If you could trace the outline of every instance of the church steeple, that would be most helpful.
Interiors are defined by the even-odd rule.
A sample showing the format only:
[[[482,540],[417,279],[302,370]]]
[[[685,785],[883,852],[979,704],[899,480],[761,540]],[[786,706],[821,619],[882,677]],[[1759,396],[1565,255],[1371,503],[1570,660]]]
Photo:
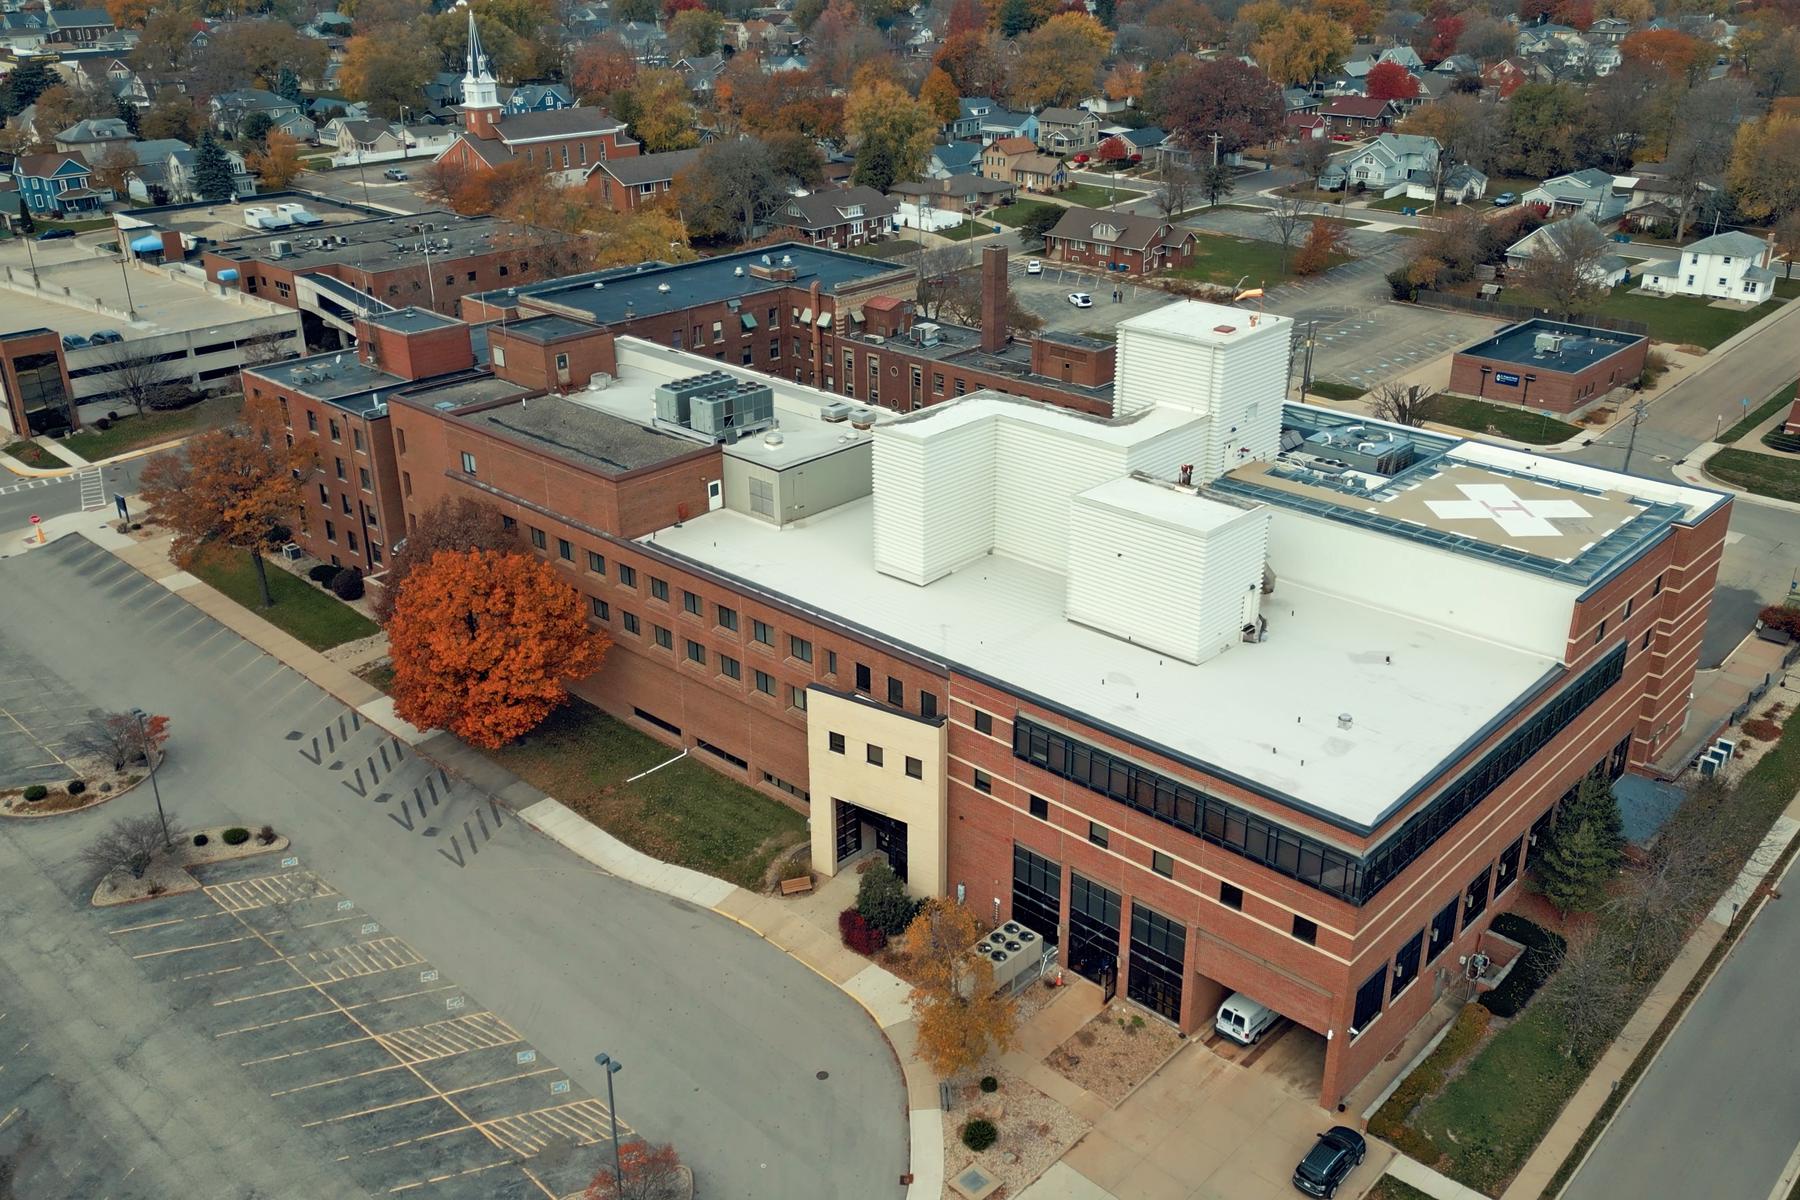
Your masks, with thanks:
[[[499,121],[500,111],[496,82],[492,74],[488,58],[482,47],[475,15],[472,8],[469,14],[469,27],[466,72],[463,81],[463,108],[466,128],[476,136],[486,138],[495,136],[494,125]]]

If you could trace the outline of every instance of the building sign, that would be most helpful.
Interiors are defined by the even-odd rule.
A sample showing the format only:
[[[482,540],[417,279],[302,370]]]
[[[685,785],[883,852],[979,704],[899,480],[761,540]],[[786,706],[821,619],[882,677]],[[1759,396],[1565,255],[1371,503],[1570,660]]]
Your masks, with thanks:
[[[1520,382],[1520,377],[1518,374],[1509,372],[1495,372],[1494,379],[1497,384],[1509,386],[1517,386]]]

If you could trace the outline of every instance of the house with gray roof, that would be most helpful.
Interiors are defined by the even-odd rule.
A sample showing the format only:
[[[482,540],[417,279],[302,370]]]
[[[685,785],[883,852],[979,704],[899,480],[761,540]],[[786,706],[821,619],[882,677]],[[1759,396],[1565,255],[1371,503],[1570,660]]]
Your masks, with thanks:
[[[1424,182],[1434,186],[1440,149],[1438,141],[1428,136],[1382,133],[1365,146],[1338,156],[1329,162],[1319,178],[1319,186],[1327,190],[1360,185],[1369,191],[1380,191],[1385,195],[1398,195],[1409,183]]]
[[[1505,261],[1509,270],[1522,270],[1534,255],[1566,253],[1571,247],[1605,240],[1605,236],[1594,222],[1586,216],[1574,215],[1541,227],[1506,248]],[[1587,273],[1595,283],[1611,289],[1628,277],[1630,262],[1616,254],[1606,254],[1590,265]]]
[[[981,168],[982,148],[978,143],[958,141],[947,144],[933,146],[925,169],[925,176],[932,179],[942,179],[958,175],[979,174]]]
[[[1588,168],[1549,179],[1523,195],[1522,202],[1528,205],[1542,205],[1552,218],[1577,214],[1586,216],[1597,224],[1604,224],[1622,215],[1630,204],[1631,188],[1624,185],[1610,173],[1597,168]]]
[[[879,240],[894,231],[897,201],[871,188],[861,185],[844,188],[823,190],[791,199],[771,216],[768,223],[771,228],[792,230],[796,235],[812,244],[840,249]]]
[[[1777,273],[1773,242],[1742,232],[1732,231],[1705,238],[1685,246],[1675,258],[1645,265],[1640,272],[1642,288],[1663,295],[1681,295],[1738,301],[1754,305],[1772,297]]]
[[[1036,140],[1039,148],[1045,152],[1060,157],[1091,151],[1098,145],[1100,120],[1094,113],[1085,110],[1059,107],[1048,107],[1037,113],[1038,129]]]
[[[672,190],[674,178],[698,159],[700,151],[695,148],[652,154],[642,154],[602,159],[588,171],[584,185],[616,211],[627,212]]]
[[[114,117],[85,119],[55,134],[53,145],[59,151],[80,151],[95,163],[108,147],[132,141],[135,137],[124,120]]]

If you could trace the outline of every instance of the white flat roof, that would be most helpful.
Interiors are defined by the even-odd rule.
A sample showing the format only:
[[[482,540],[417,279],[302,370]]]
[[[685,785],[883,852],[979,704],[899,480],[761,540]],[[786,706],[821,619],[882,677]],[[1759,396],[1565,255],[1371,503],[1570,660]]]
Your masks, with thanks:
[[[1445,457],[1534,475],[1582,487],[1622,493],[1647,502],[1679,505],[1685,510],[1685,519],[1693,522],[1730,498],[1725,494],[1672,482],[1633,476],[1558,457],[1539,455],[1509,447],[1471,440],[1451,448]]]
[[[1203,664],[1189,664],[1065,620],[1065,576],[993,554],[923,588],[876,572],[871,560],[873,500],[864,498],[781,528],[727,510],[713,511],[644,540],[953,665],[1003,681],[1014,689],[1295,800],[1328,818],[1365,830],[1378,824],[1411,790],[1559,665],[1554,659],[1493,644],[1437,626],[1281,581],[1263,603],[1269,638],[1259,645],[1239,644]],[[1340,730],[1337,717],[1348,713],[1353,727]]]
[[[1130,477],[1121,477],[1077,494],[1079,498],[1138,515],[1148,520],[1176,528],[1198,533],[1212,532],[1245,515],[1245,508],[1199,496],[1190,489],[1180,489]]]
[[[1223,346],[1246,334],[1265,331],[1276,326],[1291,324],[1291,318],[1275,314],[1199,300],[1182,300],[1166,304],[1118,323],[1121,329],[1131,329],[1177,337],[1198,344],[1213,346]]]

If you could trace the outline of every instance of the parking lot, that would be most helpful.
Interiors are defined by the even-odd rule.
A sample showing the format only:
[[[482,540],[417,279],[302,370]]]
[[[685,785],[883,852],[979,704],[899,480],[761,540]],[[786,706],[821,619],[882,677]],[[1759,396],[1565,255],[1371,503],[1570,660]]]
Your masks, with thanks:
[[[1132,284],[1128,278],[1109,279],[1095,273],[1067,269],[1045,261],[1041,275],[1027,275],[1025,267],[1032,255],[1012,258],[1009,263],[1009,288],[1025,308],[1044,319],[1046,331],[1091,334],[1097,331],[1110,338],[1117,322],[1168,304],[1173,298],[1168,292]],[[1069,302],[1068,294],[1081,291],[1092,296],[1092,308],[1079,308]],[[1121,302],[1113,303],[1112,292],[1116,286],[1124,293]]]
[[[73,775],[64,760],[65,744],[70,735],[87,723],[89,706],[67,683],[40,664],[16,655],[0,653],[0,787],[19,787],[35,783],[67,782]],[[0,651],[8,635],[0,633]]]

